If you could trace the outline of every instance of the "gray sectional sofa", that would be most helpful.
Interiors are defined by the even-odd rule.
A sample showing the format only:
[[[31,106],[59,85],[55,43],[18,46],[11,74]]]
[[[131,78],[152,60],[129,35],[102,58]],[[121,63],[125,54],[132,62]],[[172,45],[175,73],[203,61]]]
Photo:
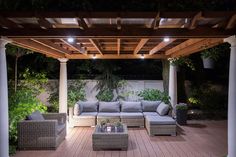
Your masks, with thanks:
[[[129,127],[131,126],[146,127],[149,135],[162,135],[166,134],[171,135],[176,135],[176,128],[175,121],[172,117],[168,115],[171,111],[170,106],[160,101],[144,101],[139,102],[118,101],[116,102],[106,102],[90,101],[84,102],[80,101],[75,104],[73,111],[69,113],[69,118],[70,126],[74,127],[75,126],[93,126],[109,119],[110,123],[119,121],[125,124]]]

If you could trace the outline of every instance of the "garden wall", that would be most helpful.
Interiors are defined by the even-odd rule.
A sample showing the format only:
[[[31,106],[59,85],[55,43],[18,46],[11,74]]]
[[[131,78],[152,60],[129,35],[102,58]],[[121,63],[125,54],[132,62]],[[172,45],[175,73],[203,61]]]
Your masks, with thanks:
[[[138,100],[139,98],[136,94],[136,92],[140,91],[146,88],[157,89],[163,91],[163,81],[161,80],[127,80],[127,85],[124,90],[131,93],[129,95],[126,99],[132,101]],[[95,80],[84,80],[86,83],[85,89],[86,95],[86,99],[89,100],[96,100],[96,94],[100,91],[96,91],[94,88],[96,84],[97,81]],[[46,88],[47,90],[43,93],[38,96],[38,97],[41,101],[47,105],[50,105],[47,100],[48,100],[50,89],[54,89],[58,88],[58,80],[51,80],[47,81],[49,82]],[[73,84],[74,80],[68,80],[68,84]],[[54,88],[49,88],[49,86],[53,87]]]

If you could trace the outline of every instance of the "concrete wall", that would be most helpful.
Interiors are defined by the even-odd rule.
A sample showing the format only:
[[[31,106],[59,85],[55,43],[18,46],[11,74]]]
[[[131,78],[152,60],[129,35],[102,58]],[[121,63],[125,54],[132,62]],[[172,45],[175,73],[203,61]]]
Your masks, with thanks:
[[[134,101],[140,99],[136,94],[137,92],[147,88],[156,89],[163,91],[163,81],[161,80],[128,80],[127,83],[127,87],[126,85],[123,91],[130,92],[129,96],[125,99],[132,101],[132,100]],[[89,100],[96,100],[96,94],[99,92],[95,90],[94,89],[97,81],[95,80],[83,80],[86,81],[85,92],[86,90],[86,99]],[[41,101],[47,105],[51,105],[47,102],[49,96],[50,90],[51,89],[47,88],[47,91],[39,95],[38,97]],[[57,88],[58,84],[58,80],[49,80],[49,85],[53,87],[52,89],[53,89]],[[73,84],[73,80],[68,80],[68,84]]]

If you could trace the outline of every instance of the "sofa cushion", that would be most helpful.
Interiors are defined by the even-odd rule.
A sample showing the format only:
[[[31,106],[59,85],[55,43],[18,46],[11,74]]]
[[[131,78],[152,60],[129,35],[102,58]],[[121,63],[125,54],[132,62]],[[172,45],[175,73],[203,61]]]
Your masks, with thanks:
[[[80,101],[76,103],[79,105],[79,109],[81,109],[80,113],[81,112],[97,112],[98,108],[98,101],[88,101],[82,102],[84,101]]]
[[[120,118],[120,112],[109,113],[107,112],[99,112],[97,116],[97,118],[110,118],[108,117],[115,118]]]
[[[158,115],[157,112],[143,112],[144,117],[149,116],[157,116]]]
[[[161,102],[162,101],[149,101],[143,100],[141,101],[142,105],[143,112],[156,112],[156,110],[158,106]]]
[[[61,125],[57,125],[56,130],[57,128],[57,134],[59,134],[65,129],[66,125],[64,124],[59,124]]]
[[[169,105],[168,105],[163,102],[158,106],[156,111],[158,111],[156,112],[160,114],[158,115],[164,116],[162,115],[167,115],[170,108]]]
[[[120,103],[118,102],[99,102],[99,112],[120,112]]]
[[[87,118],[96,118],[96,117],[98,113],[96,112],[83,112],[79,115],[74,115],[73,117],[74,119]]]
[[[29,114],[26,118],[28,120],[45,120],[43,116],[39,111],[37,111],[33,112],[30,116]]]
[[[141,103],[142,102],[130,102],[122,101],[121,104],[121,111],[124,112],[142,112]]]
[[[175,125],[176,123],[174,119],[172,117],[168,116],[161,116],[157,115],[159,116],[146,116],[146,118],[147,122],[151,125]]]
[[[120,115],[121,118],[143,118],[143,114],[139,112],[121,112]]]

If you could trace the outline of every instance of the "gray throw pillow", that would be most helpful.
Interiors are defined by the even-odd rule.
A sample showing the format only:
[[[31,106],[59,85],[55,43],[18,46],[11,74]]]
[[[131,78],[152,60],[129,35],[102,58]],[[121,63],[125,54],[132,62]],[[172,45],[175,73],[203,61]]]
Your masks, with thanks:
[[[120,112],[120,103],[118,102],[99,102],[99,112]]]
[[[163,102],[162,103],[161,102],[157,108],[156,112],[160,114],[158,115],[164,116],[162,115],[167,115],[170,108],[169,105],[168,105]]]
[[[98,108],[98,101],[88,101],[82,102],[84,101],[82,101],[76,102],[79,104],[79,108],[82,109],[82,112],[97,112]]]
[[[143,100],[141,101],[142,105],[143,112],[156,112],[156,110],[158,106],[161,102],[162,101],[149,101]]]
[[[141,103],[142,102],[130,102],[122,101],[121,104],[121,111],[124,112],[142,112]]]
[[[34,112],[30,115],[27,116],[27,120],[45,120],[43,116],[39,111],[36,111]]]

